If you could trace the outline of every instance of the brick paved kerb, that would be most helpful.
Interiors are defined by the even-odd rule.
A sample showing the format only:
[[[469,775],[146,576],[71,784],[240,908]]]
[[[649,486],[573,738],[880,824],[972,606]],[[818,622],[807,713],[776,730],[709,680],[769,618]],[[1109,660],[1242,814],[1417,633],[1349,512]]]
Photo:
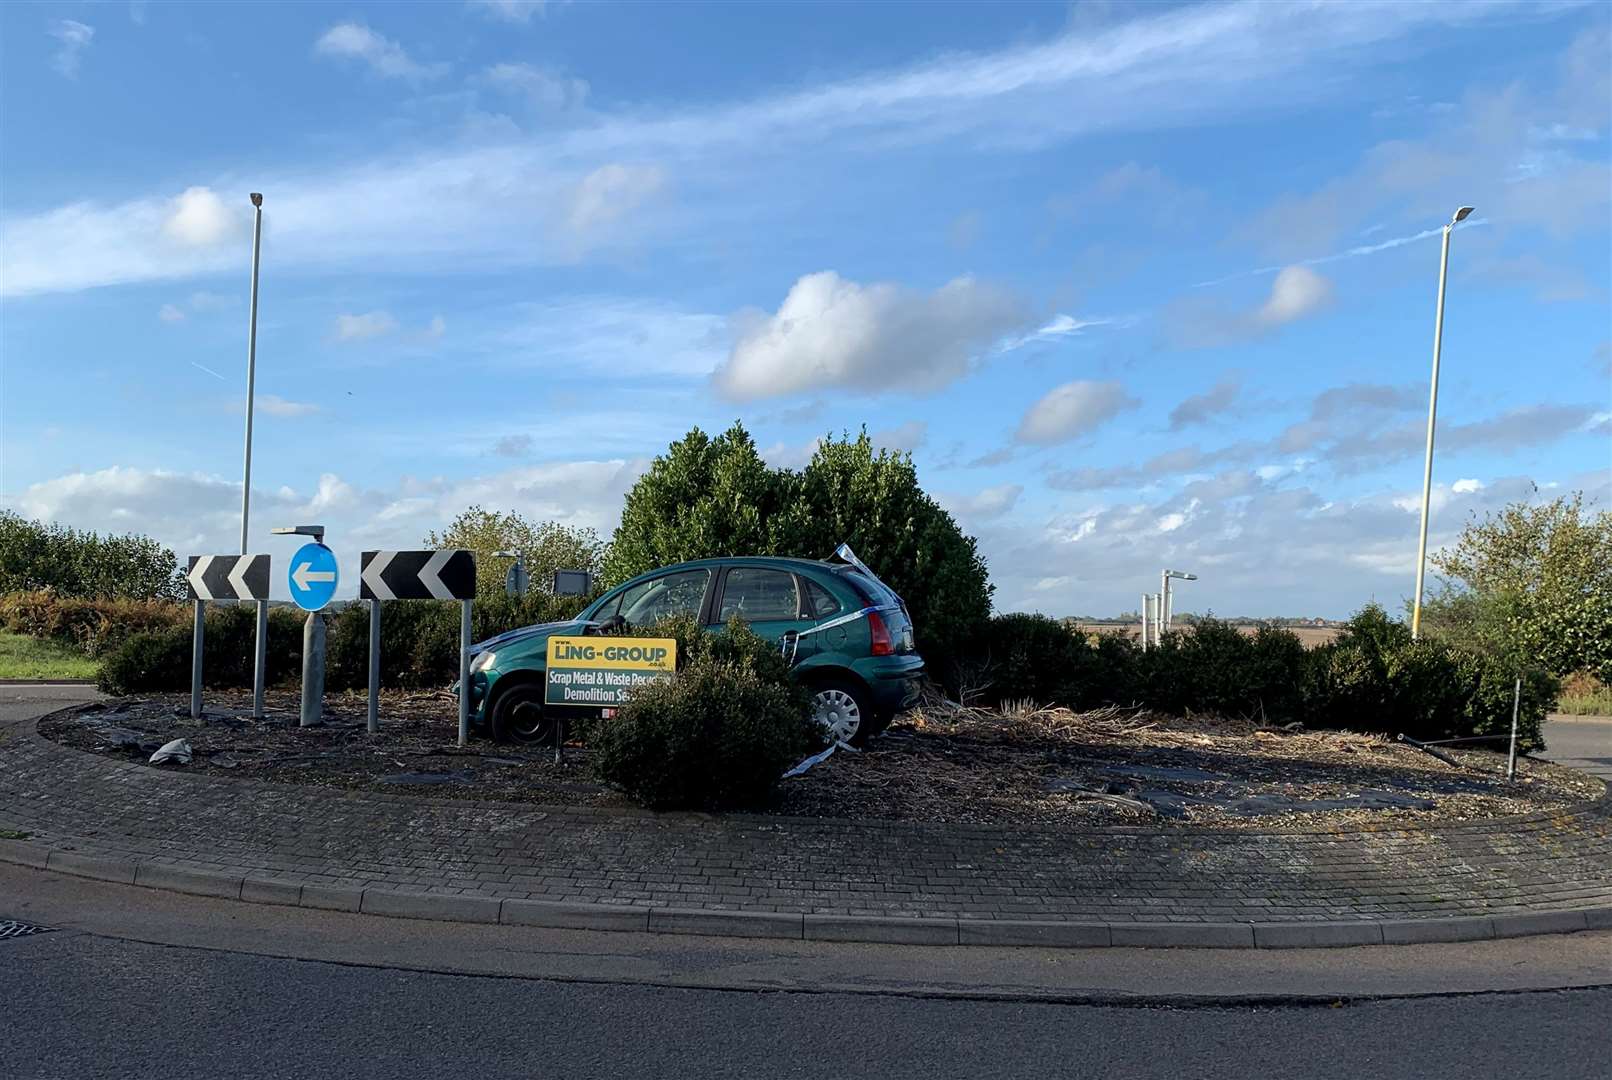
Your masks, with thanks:
[[[650,812],[436,799],[184,774],[81,752],[45,740],[29,722],[12,727],[0,743],[0,827],[28,838],[0,841],[0,860],[176,891],[397,916],[585,928],[944,944],[1306,946],[1453,940],[1612,927],[1612,796],[1559,811],[1464,823],[1260,831],[1119,827],[1072,830]]]

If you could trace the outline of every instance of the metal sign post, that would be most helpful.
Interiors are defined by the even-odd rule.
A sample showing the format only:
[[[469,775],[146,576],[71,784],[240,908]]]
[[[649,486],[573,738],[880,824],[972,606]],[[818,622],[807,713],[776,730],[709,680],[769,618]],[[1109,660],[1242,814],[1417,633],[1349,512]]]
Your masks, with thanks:
[[[378,694],[380,673],[381,599],[370,599],[369,603],[370,607],[370,634],[368,664],[368,681],[367,732],[374,733],[379,731],[378,714]]]
[[[469,672],[472,631],[472,615],[473,599],[466,598],[461,603],[461,619],[460,642],[457,746],[464,747],[468,740],[468,705],[470,697],[470,683]]]
[[[273,528],[274,535],[308,535],[314,540],[300,547],[290,561],[288,584],[291,597],[298,606],[309,612],[304,628],[302,692],[298,726],[307,727],[322,723],[322,703],[325,679],[325,651],[326,629],[320,611],[331,601],[339,581],[339,568],[335,555],[323,542],[325,527],[320,525]]]
[[[1521,678],[1518,674],[1514,688],[1514,701],[1510,737],[1510,745],[1508,757],[1507,776],[1508,781],[1514,781],[1516,769],[1516,750],[1520,704]]]
[[[468,550],[362,551],[359,596],[372,602],[370,628],[369,731],[378,731],[379,654],[381,629],[380,602],[386,600],[429,599],[458,600],[462,601],[460,642],[458,746],[468,742],[469,659],[472,623],[472,604],[476,589],[476,566],[474,553]]]
[[[254,685],[254,718],[261,718],[266,651],[266,615],[271,558],[267,555],[207,555],[188,557],[186,579],[189,596],[194,602],[193,661],[190,714],[193,719],[202,716],[202,692],[206,602],[210,600],[258,600],[258,618],[256,630]]]

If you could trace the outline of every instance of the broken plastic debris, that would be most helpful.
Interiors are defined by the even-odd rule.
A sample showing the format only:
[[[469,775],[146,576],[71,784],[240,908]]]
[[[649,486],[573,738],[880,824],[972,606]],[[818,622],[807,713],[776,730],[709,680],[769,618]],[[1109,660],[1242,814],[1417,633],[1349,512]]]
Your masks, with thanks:
[[[181,738],[170,741],[159,748],[149,759],[149,764],[159,764],[172,761],[181,764],[188,764],[192,761],[193,751],[187,740]]]

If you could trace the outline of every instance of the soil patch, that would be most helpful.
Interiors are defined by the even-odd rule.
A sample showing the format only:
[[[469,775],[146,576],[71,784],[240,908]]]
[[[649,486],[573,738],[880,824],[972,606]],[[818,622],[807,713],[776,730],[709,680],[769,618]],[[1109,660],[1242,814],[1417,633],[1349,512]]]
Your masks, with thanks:
[[[1388,824],[1423,825],[1556,809],[1599,798],[1602,783],[1577,771],[1529,758],[1520,761],[1517,783],[1504,780],[1505,755],[1482,750],[1450,750],[1457,767],[1384,737],[1270,729],[1251,722],[1112,709],[1088,713],[1026,709],[1008,713],[947,708],[910,713],[863,751],[840,750],[782,785],[768,812],[785,815],[1080,828],[1104,825],[1193,825],[1262,830]],[[557,763],[553,749],[500,746],[480,738],[457,748],[455,702],[446,694],[383,693],[381,732],[368,734],[362,694],[328,696],[323,726],[297,728],[295,693],[271,690],[267,720],[250,719],[248,694],[214,693],[203,718],[191,720],[186,695],[91,704],[41,722],[42,735],[78,749],[142,763],[170,740],[185,739],[193,754],[189,764],[151,766],[255,779],[427,796],[591,806],[630,806],[624,796],[591,778],[586,747],[570,743]]]

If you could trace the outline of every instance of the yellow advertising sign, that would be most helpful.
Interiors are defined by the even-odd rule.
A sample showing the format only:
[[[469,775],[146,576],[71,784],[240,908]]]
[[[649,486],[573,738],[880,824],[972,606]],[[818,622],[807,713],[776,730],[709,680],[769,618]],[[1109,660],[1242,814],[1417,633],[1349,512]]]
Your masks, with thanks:
[[[581,637],[555,637],[548,639],[548,667],[627,670],[674,673],[676,669],[676,640],[595,636]]]
[[[624,704],[629,694],[634,690],[672,676],[676,669],[676,639],[655,639],[590,636],[586,637],[554,637],[549,639],[545,699],[546,704],[609,708]]]

